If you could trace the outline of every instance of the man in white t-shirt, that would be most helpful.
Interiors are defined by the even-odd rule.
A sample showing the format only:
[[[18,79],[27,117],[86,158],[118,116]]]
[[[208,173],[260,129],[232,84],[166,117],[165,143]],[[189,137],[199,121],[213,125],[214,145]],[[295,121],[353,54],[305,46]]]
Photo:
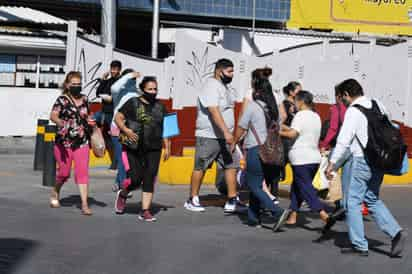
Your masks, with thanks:
[[[216,62],[214,77],[207,79],[198,97],[198,106],[196,126],[196,141],[195,164],[191,180],[191,191],[190,196],[184,206],[188,210],[196,212],[201,212],[205,210],[200,204],[199,199],[199,193],[205,172],[216,160],[220,167],[224,169],[225,173],[225,178],[228,188],[228,200],[223,211],[230,213],[235,212],[238,205],[236,185],[236,172],[239,167],[240,156],[236,152],[232,154],[231,147],[233,142],[234,118],[235,94],[229,85],[232,81],[234,70],[234,65],[229,59],[221,59]]]

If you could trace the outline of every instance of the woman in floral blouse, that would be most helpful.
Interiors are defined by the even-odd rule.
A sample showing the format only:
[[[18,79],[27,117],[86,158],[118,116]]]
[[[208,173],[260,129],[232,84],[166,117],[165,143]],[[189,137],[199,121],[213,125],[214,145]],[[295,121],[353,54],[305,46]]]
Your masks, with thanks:
[[[63,85],[63,94],[59,96],[53,106],[50,118],[57,126],[58,130],[56,137],[56,143],[54,148],[54,152],[58,168],[57,170],[56,183],[55,187],[52,189],[50,199],[50,206],[54,208],[60,207],[59,198],[61,187],[68,180],[70,176],[72,164],[74,161],[74,167],[75,181],[79,188],[82,204],[81,209],[83,215],[91,215],[92,213],[88,205],[88,185],[89,177],[88,173],[89,163],[89,142],[92,128],[88,123],[89,115],[87,97],[81,94],[81,73],[73,71],[68,73]]]

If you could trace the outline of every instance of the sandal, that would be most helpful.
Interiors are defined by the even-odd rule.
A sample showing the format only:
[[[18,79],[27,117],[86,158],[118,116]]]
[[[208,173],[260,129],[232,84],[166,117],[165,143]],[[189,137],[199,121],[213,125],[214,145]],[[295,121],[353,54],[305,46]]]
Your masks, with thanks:
[[[60,207],[60,203],[58,199],[56,198],[50,198],[50,207],[53,208],[58,208]]]
[[[92,210],[91,212],[90,208],[86,207],[82,207],[81,211],[82,213],[82,215],[89,216],[93,215]]]

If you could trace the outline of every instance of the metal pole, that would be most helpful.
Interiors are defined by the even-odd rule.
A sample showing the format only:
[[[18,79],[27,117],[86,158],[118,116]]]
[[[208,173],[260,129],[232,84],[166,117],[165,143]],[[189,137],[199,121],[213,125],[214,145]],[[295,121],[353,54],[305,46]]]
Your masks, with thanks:
[[[116,17],[117,9],[116,0],[101,0],[102,11],[101,14],[101,42],[104,44],[109,44],[113,45],[114,48],[116,44]]]
[[[35,171],[38,170],[42,170],[44,166],[44,160],[45,146],[44,142],[45,128],[48,124],[49,120],[42,119],[38,119],[37,122],[37,132],[36,137],[35,150],[33,168]]]
[[[76,64],[76,56],[77,48],[76,50],[77,42],[77,25],[78,27],[77,21],[68,21],[67,39],[66,46],[66,62],[65,71],[68,72],[72,70],[75,70]]]
[[[160,4],[160,0],[154,0],[153,3],[153,18],[152,37],[152,56],[153,58],[157,58],[158,54],[159,31],[159,22]]]
[[[47,125],[45,128],[44,143],[45,141],[44,148],[45,152],[44,155],[44,159],[43,178],[42,182],[43,186],[54,186],[56,181],[56,163],[54,155],[54,151],[55,137],[57,129],[58,128],[54,125]]]
[[[252,40],[254,40],[255,36],[256,19],[256,0],[253,0],[253,11],[252,26]]]

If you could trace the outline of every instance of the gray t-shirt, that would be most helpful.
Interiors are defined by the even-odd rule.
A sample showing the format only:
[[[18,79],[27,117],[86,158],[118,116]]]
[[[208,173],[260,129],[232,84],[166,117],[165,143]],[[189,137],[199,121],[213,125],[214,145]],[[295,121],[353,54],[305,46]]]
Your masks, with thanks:
[[[221,113],[225,123],[229,130],[233,132],[234,124],[234,116],[235,92],[214,78],[208,78],[199,94],[197,105],[197,110],[196,131],[195,133],[196,137],[200,137],[218,139],[223,139],[224,137],[223,132],[215,125],[209,112],[207,107],[218,107]]]
[[[261,142],[264,143],[267,137],[267,132],[265,116],[263,109],[261,108],[265,106],[265,103],[261,101],[256,102],[250,100],[243,114],[239,121],[238,126],[244,129],[248,130],[247,134],[245,138],[244,146],[247,148],[251,148],[257,146],[258,144],[257,140],[250,127],[250,125],[253,125]],[[260,105],[259,107],[258,102]]]

